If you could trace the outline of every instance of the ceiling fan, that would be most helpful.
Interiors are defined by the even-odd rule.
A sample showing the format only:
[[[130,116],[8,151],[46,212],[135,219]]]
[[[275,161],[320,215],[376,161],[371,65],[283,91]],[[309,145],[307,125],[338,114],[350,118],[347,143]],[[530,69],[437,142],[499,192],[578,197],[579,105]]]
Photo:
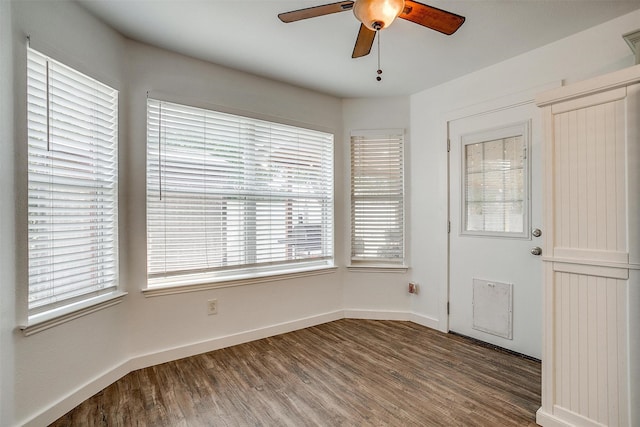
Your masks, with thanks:
[[[288,23],[349,10],[353,10],[354,14],[361,24],[351,58],[358,58],[369,54],[377,32],[388,27],[397,17],[404,19],[448,35],[453,34],[465,22],[465,17],[434,7],[410,0],[355,0],[351,1],[343,1],[281,13],[277,16],[283,22]]]

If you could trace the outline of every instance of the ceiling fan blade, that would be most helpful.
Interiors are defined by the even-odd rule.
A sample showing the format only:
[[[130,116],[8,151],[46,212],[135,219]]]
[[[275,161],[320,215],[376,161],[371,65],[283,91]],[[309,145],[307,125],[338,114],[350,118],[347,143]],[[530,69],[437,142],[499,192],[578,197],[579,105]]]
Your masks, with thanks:
[[[364,24],[361,24],[356,41],[352,55],[352,58],[356,58],[365,56],[369,54],[375,38],[376,36],[376,31],[371,30],[367,28]]]
[[[398,17],[418,24],[440,32],[445,34],[450,35],[457,31],[460,26],[464,23],[465,17],[411,0],[405,0],[405,9]]]
[[[306,8],[292,11],[278,14],[278,18],[283,22],[288,23],[310,18],[316,17],[353,9],[354,1],[342,1],[339,2]]]

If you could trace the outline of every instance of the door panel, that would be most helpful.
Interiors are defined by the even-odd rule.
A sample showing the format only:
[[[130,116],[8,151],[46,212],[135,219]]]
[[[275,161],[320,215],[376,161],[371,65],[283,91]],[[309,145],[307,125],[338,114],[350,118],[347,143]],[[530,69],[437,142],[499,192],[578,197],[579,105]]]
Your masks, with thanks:
[[[452,331],[537,358],[541,357],[541,292],[542,274],[541,257],[532,254],[532,248],[542,246],[542,238],[533,236],[530,230],[541,227],[541,197],[539,112],[533,104],[526,104],[455,120],[449,123],[450,153],[450,236],[449,295],[450,308],[449,327]]]

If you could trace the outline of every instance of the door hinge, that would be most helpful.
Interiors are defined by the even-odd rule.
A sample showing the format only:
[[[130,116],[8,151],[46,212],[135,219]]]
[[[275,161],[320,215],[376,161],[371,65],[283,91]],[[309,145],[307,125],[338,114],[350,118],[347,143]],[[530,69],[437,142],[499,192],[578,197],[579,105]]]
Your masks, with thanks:
[[[448,223],[447,232],[450,233],[451,231],[451,223],[449,220]]]
[[[451,303],[447,302],[447,315],[451,314],[450,313],[450,304]]]
[[[450,152],[450,139],[447,139],[447,152]]]

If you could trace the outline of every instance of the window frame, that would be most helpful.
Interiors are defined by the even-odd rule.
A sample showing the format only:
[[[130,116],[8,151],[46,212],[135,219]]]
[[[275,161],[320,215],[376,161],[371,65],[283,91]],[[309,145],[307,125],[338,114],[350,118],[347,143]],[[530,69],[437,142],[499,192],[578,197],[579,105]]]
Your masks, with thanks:
[[[178,102],[147,97],[147,135],[146,146],[147,162],[145,194],[147,237],[147,279],[142,291],[145,296],[152,296],[188,292],[223,287],[266,282],[274,280],[329,273],[335,271],[335,184],[334,180],[335,170],[335,137],[333,132],[277,122],[271,118],[256,118],[183,101]],[[196,269],[192,273],[178,274],[167,274],[164,278],[162,273],[151,273],[149,265],[150,259],[149,246],[150,242],[149,225],[150,170],[151,162],[156,161],[156,183],[161,172],[158,168],[161,160],[152,160],[150,153],[152,140],[150,106],[154,103],[160,105],[169,105],[177,109],[195,110],[215,116],[223,116],[264,126],[269,126],[299,129],[301,136],[305,133],[321,134],[330,139],[329,145],[324,147],[321,151],[328,153],[322,167],[330,166],[330,171],[323,176],[323,181],[328,183],[328,207],[323,208],[322,224],[329,224],[327,228],[323,228],[323,239],[327,234],[329,238],[322,241],[322,248],[328,248],[328,254],[315,259],[300,261],[293,259],[280,263],[246,264],[235,267],[207,268],[201,275]],[[152,134],[160,137],[158,131]],[[157,112],[154,116],[160,119]],[[210,126],[214,122],[207,122]],[[216,151],[214,147],[210,151]],[[160,143],[155,141],[156,146]]]
[[[523,121],[467,134],[461,136],[460,141],[461,146],[460,157],[461,166],[460,189],[460,214],[459,235],[466,237],[485,237],[515,239],[530,239],[531,203],[531,166],[530,162],[531,144],[531,130],[530,121]],[[523,169],[523,228],[522,232],[479,231],[466,229],[467,219],[467,196],[466,192],[467,164],[466,147],[470,145],[508,138],[522,135],[524,151]]]
[[[355,271],[398,272],[406,272],[408,268],[407,263],[407,223],[406,162],[406,145],[405,130],[400,128],[394,128],[390,129],[378,129],[356,130],[351,131],[349,142],[349,210],[350,214],[349,245],[349,259],[348,270]],[[401,145],[400,153],[401,157],[400,161],[401,165],[401,186],[402,192],[400,200],[402,204],[401,225],[402,241],[401,246],[401,256],[396,261],[388,258],[379,258],[359,259],[354,256],[354,245],[355,219],[354,204],[355,202],[353,193],[354,189],[353,150],[354,138],[359,138],[378,139],[387,137],[394,138],[398,138]]]
[[[25,250],[26,267],[25,278],[27,285],[24,291],[24,307],[20,309],[23,322],[18,326],[27,336],[121,302],[126,293],[122,291],[119,276],[119,214],[118,210],[119,200],[118,146],[119,142],[119,90],[104,82],[39,50],[26,46],[24,51],[25,67],[25,101],[28,107],[30,97],[37,101],[34,106],[43,105],[47,128],[37,132],[38,120],[30,108],[25,110],[25,162],[27,166],[25,174],[25,199],[26,208],[25,231],[27,235]],[[56,121],[62,123],[61,119],[50,118],[59,110],[52,108],[50,93],[56,89],[60,83],[53,83],[52,77],[58,73],[66,80],[73,92],[70,96],[61,98],[59,94],[56,98],[73,102],[74,97],[77,97],[76,101],[88,93],[86,84],[91,84],[113,97],[112,101],[104,105],[111,105],[112,109],[105,110],[111,132],[109,139],[113,145],[108,149],[114,151],[106,156],[95,154],[96,167],[106,161],[111,164],[112,172],[106,175],[109,179],[104,181],[109,189],[107,199],[100,190],[89,199],[82,199],[90,202],[91,209],[104,209],[102,200],[106,200],[106,204],[112,212],[104,218],[112,218],[108,223],[106,239],[113,239],[107,250],[101,246],[93,252],[107,251],[108,265],[113,265],[108,269],[113,272],[113,277],[104,288],[96,287],[97,283],[92,286],[82,286],[90,291],[76,296],[57,299],[55,297],[50,301],[37,307],[31,307],[31,292],[32,274],[29,269],[33,260],[32,251],[32,209],[33,191],[37,191],[42,185],[36,185],[32,191],[32,182],[37,183],[31,171],[32,165],[36,165],[36,157],[32,157],[31,139],[33,134],[44,132],[46,141],[57,127],[53,125]],[[95,134],[97,110],[90,110],[94,112],[84,122],[74,115],[75,124],[87,123],[82,129],[94,133],[87,141],[82,141],[82,137],[67,136],[68,140],[82,149],[98,146],[102,147],[101,142],[107,140]],[[94,227],[86,228],[81,235],[91,239],[95,239]],[[29,82],[32,78],[37,83],[46,85],[41,89],[32,89]],[[61,162],[52,155],[39,155],[38,158],[55,162]],[[32,57],[36,68],[31,69],[29,63]],[[45,72],[45,77],[37,77],[37,73],[41,72]],[[98,101],[91,98],[89,106]],[[64,124],[58,129],[65,129],[69,124]],[[31,90],[44,92],[44,96],[37,93]],[[93,176],[101,173],[94,169]],[[61,176],[59,171],[51,176]],[[78,182],[88,182],[87,177]],[[51,163],[51,168],[60,168]],[[50,65],[52,75],[48,75]],[[66,195],[58,200],[65,200]]]

